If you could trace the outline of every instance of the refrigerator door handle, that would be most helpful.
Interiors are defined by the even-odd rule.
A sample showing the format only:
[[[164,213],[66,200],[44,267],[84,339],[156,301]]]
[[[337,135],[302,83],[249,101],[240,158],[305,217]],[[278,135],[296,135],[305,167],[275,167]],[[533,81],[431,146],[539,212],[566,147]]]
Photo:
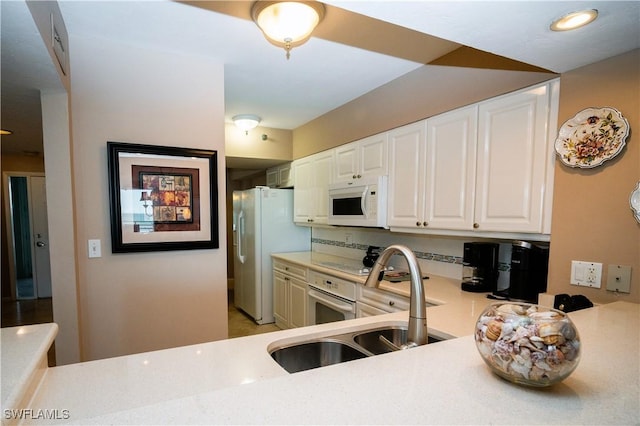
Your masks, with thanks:
[[[246,258],[242,253],[242,243],[244,236],[244,232],[245,228],[244,223],[244,213],[241,209],[238,216],[238,235],[237,242],[238,240],[237,247],[237,256],[240,262],[244,265]]]

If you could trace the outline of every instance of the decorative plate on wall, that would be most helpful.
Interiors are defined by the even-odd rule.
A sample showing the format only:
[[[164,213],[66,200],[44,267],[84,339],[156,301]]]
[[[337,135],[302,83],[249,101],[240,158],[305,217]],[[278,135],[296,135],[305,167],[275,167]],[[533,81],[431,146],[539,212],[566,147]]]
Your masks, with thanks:
[[[632,192],[630,196],[630,207],[634,214],[634,216],[639,223],[640,223],[640,180]]]
[[[617,109],[610,107],[587,108],[579,112],[571,119],[565,122],[561,128],[555,143],[555,149],[563,163],[571,167],[588,168],[593,168],[614,157],[620,153],[625,145],[629,130],[628,122]]]

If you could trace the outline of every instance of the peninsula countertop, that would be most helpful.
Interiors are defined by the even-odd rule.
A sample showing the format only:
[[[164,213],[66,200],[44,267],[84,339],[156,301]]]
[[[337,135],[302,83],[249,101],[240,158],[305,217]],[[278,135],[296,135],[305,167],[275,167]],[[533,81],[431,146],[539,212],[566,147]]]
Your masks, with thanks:
[[[473,325],[484,306],[491,301],[454,289],[454,280],[429,278],[425,283],[427,292],[438,297],[439,305],[427,309],[429,330],[456,338],[438,343],[288,375],[270,358],[267,348],[275,342],[290,342],[309,337],[319,337],[379,325],[406,323],[408,312],[402,312],[314,326],[51,368],[47,370],[28,407],[32,410],[67,410],[68,419],[30,419],[26,423],[128,424],[211,424],[222,423],[285,424],[289,423],[340,424],[377,423],[396,424],[638,424],[640,417],[640,305],[620,301],[569,314],[580,334],[583,347],[582,358],[576,370],[564,381],[549,388],[535,389],[512,384],[492,374],[477,352],[473,338]]]

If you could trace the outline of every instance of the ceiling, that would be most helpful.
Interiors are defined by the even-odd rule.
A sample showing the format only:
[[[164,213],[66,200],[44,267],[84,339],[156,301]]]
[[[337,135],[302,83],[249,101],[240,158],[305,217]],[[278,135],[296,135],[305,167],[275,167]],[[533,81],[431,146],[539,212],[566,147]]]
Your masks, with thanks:
[[[464,45],[551,71],[560,73],[640,47],[640,2],[595,1],[538,2],[534,1],[357,1],[347,2],[328,0],[326,17],[307,44],[293,50],[289,61],[283,51],[268,43],[250,18],[251,1],[63,1],[58,3],[70,37],[69,55],[73,57],[73,37],[98,37],[185,54],[202,55],[218,59],[225,64],[225,120],[241,112],[262,116],[261,126],[284,129],[294,129],[323,114]],[[61,90],[54,68],[24,1],[1,1],[1,108],[1,125],[14,131],[13,135],[2,138],[2,153],[42,151],[39,90]],[[553,33],[547,28],[554,18],[582,8],[597,8],[601,16],[591,25],[573,32]]]

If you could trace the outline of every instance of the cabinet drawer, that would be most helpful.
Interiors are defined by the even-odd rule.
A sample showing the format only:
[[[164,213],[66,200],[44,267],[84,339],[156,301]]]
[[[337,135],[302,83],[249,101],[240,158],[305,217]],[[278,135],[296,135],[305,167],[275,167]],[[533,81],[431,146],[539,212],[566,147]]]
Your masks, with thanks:
[[[358,296],[357,301],[365,303],[373,307],[384,310],[386,312],[395,312],[409,310],[409,298],[396,295],[379,289],[362,286],[358,286]]]
[[[277,260],[274,260],[273,265],[273,269],[275,270],[299,279],[305,282],[308,274],[308,269],[304,267],[286,262],[281,261]]]

